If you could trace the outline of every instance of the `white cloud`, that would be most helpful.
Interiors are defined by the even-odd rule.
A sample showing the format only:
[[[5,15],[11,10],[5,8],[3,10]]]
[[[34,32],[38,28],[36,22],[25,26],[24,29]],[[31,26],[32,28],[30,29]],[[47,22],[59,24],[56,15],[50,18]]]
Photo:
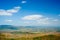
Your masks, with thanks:
[[[42,15],[27,15],[29,16],[24,16],[22,19],[27,26],[27,24],[30,25],[35,25],[40,26],[38,25],[43,26],[47,26],[58,25],[58,19],[49,18]]]
[[[6,20],[4,21],[6,22],[12,22],[14,20],[8,20],[10,19]]]
[[[12,14],[11,13],[7,13],[6,10],[0,9],[0,16],[5,15],[11,16]]]
[[[12,9],[7,10],[3,9],[0,9],[0,16],[12,16],[14,14],[12,13],[17,13],[21,7],[15,7]]]
[[[21,3],[26,3],[26,1],[22,1]]]
[[[54,19],[53,21],[58,21],[58,19]]]
[[[22,18],[24,20],[37,20],[43,17],[42,15],[29,15]]]

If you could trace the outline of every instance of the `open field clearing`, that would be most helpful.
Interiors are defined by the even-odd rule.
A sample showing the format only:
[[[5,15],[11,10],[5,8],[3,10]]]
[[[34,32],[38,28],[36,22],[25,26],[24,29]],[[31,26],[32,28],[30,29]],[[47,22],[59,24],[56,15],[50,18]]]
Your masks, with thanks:
[[[39,34],[40,33],[32,34],[17,34],[5,33],[1,33],[0,36],[0,40],[60,40],[60,33],[53,32],[55,33],[51,33]]]

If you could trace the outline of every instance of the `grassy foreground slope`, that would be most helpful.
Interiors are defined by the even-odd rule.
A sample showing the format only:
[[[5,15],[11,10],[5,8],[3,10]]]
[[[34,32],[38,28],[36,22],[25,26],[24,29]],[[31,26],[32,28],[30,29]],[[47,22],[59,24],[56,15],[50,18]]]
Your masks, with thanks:
[[[60,34],[55,33],[53,34],[48,34],[50,33],[46,34],[37,34],[39,33],[35,34],[24,34],[20,35],[19,33],[19,35],[17,34],[5,33],[0,33],[0,40],[60,40]]]
[[[38,37],[33,38],[33,40],[60,40],[60,36],[52,35],[44,35],[46,36]]]

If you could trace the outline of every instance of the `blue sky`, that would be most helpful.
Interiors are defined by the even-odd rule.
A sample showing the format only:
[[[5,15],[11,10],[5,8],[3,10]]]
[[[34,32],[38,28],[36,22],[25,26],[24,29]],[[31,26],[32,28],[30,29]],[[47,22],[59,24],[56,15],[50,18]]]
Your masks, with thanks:
[[[27,26],[60,26],[60,0],[0,0],[0,25],[14,25]]]

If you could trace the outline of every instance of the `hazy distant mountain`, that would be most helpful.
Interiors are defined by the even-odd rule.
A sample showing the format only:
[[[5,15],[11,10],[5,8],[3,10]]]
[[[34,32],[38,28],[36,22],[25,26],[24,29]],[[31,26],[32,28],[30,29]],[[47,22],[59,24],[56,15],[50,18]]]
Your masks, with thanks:
[[[0,30],[8,30],[6,29],[15,30],[18,28],[11,25],[0,25]]]
[[[7,25],[0,25],[0,31],[3,30],[7,30],[8,31],[13,30],[17,31],[18,29],[18,31],[27,32],[60,32],[60,27],[54,27],[50,26],[52,27],[39,26],[19,26]]]

